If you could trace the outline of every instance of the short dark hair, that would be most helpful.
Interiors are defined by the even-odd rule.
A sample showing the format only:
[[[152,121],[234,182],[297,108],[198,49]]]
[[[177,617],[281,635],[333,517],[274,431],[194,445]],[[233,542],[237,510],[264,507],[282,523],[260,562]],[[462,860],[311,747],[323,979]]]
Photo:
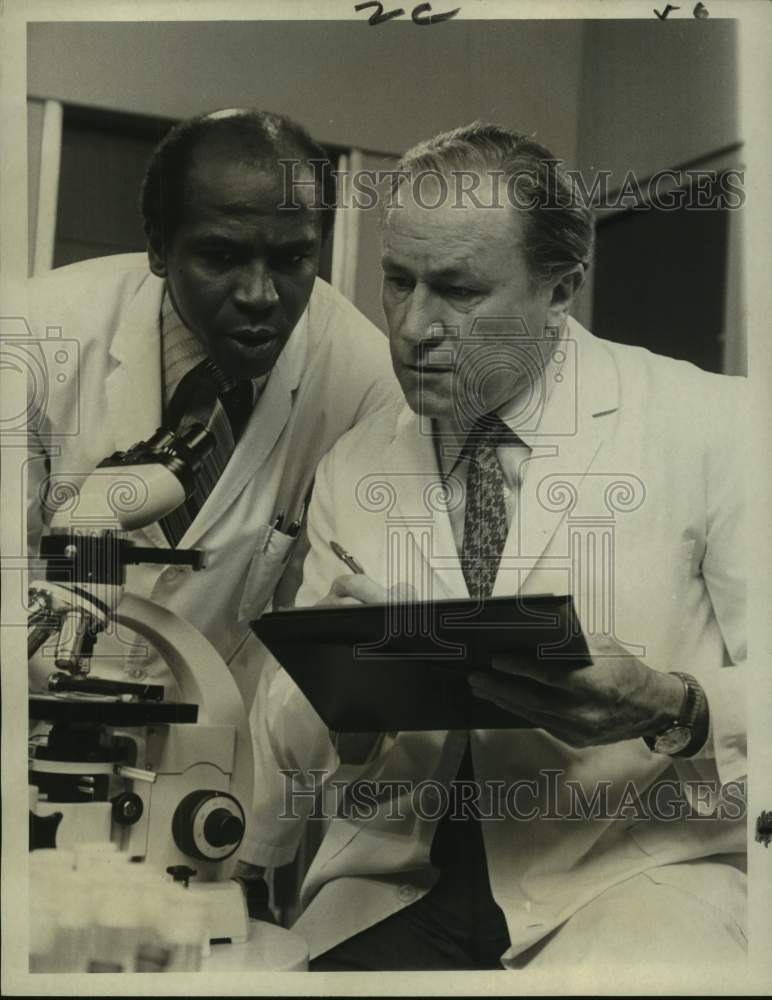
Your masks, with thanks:
[[[160,238],[165,246],[173,236],[184,214],[187,172],[199,148],[205,143],[224,148],[237,148],[239,161],[251,166],[274,165],[283,159],[308,164],[313,172],[316,189],[315,207],[320,209],[323,238],[330,231],[334,217],[336,190],[333,167],[328,154],[302,126],[281,114],[250,109],[203,114],[176,124],[156,147],[148,164],[142,186],[140,203],[145,233]],[[287,201],[293,202],[290,190]]]
[[[526,221],[524,237],[526,264],[532,285],[537,286],[570,266],[581,263],[586,271],[591,262],[593,243],[593,214],[578,194],[561,162],[550,151],[527,135],[497,124],[476,121],[440,134],[414,146],[402,156],[394,174],[414,175],[422,171],[446,174],[454,170],[501,171],[506,182],[516,182],[518,205],[523,198]]]

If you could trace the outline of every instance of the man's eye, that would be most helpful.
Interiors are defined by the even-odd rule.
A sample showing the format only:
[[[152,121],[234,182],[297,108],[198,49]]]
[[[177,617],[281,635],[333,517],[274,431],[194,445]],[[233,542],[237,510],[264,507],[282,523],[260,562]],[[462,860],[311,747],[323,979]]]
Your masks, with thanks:
[[[231,250],[223,248],[207,248],[202,251],[202,256],[210,265],[223,267],[232,265],[236,262],[237,256],[235,252]]]
[[[390,276],[386,278],[390,287],[397,291],[410,291],[413,287],[413,281],[409,278],[398,276]]]
[[[272,261],[272,265],[275,269],[282,270],[289,270],[300,267],[306,263],[312,254],[306,252],[279,255]]]
[[[470,288],[463,286],[451,286],[446,290],[448,294],[458,299],[465,299],[472,298],[479,294],[477,289]]]

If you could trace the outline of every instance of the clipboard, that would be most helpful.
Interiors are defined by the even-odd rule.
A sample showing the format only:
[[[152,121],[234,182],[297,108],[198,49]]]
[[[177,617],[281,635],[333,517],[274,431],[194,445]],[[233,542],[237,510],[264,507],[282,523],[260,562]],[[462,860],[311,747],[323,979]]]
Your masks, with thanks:
[[[267,613],[250,624],[253,630],[297,684],[329,729],[343,733],[466,729],[518,729],[531,727],[530,723],[472,694],[466,678],[473,671],[490,669],[493,653],[515,652],[558,669],[574,670],[592,662],[570,595],[522,596],[314,608]]]

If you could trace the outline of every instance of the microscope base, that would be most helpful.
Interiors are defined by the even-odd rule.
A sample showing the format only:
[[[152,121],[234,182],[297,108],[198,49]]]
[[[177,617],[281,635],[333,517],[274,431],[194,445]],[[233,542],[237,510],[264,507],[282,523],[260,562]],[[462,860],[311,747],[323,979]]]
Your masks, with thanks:
[[[229,972],[306,971],[308,967],[308,947],[304,939],[295,932],[261,921],[249,920],[249,940],[242,944],[218,944],[212,946],[210,956],[203,959],[201,967],[202,972]]]

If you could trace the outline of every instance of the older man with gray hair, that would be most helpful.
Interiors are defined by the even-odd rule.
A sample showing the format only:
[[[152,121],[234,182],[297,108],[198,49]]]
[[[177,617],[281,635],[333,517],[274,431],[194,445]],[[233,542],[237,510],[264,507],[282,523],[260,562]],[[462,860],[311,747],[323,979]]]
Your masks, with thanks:
[[[572,668],[560,660],[533,661],[513,651],[469,676],[471,693],[526,721],[525,728],[379,734],[347,759],[345,741],[334,742],[288,675],[278,669],[258,702],[265,713],[257,732],[258,755],[268,779],[249,856],[258,865],[290,861],[321,774],[347,787],[301,889],[302,913],[295,927],[309,939],[315,970],[600,967],[721,966],[743,957],[745,819],[742,795],[745,769],[741,662],[745,659],[741,448],[744,383],[635,348],[596,339],[570,315],[591,258],[593,220],[552,153],[529,138],[501,126],[473,123],[420,144],[403,157],[383,222],[383,302],[403,403],[368,418],[341,439],[320,465],[308,521],[310,542],[298,604],[388,602],[396,587],[412,587],[419,600],[570,593],[588,643],[592,663]],[[394,508],[362,502],[361,484],[375,479],[390,489]],[[355,556],[364,573],[342,576],[330,539]],[[444,816],[417,793],[429,780],[442,792]],[[409,558],[394,558],[394,525],[401,525]]]

